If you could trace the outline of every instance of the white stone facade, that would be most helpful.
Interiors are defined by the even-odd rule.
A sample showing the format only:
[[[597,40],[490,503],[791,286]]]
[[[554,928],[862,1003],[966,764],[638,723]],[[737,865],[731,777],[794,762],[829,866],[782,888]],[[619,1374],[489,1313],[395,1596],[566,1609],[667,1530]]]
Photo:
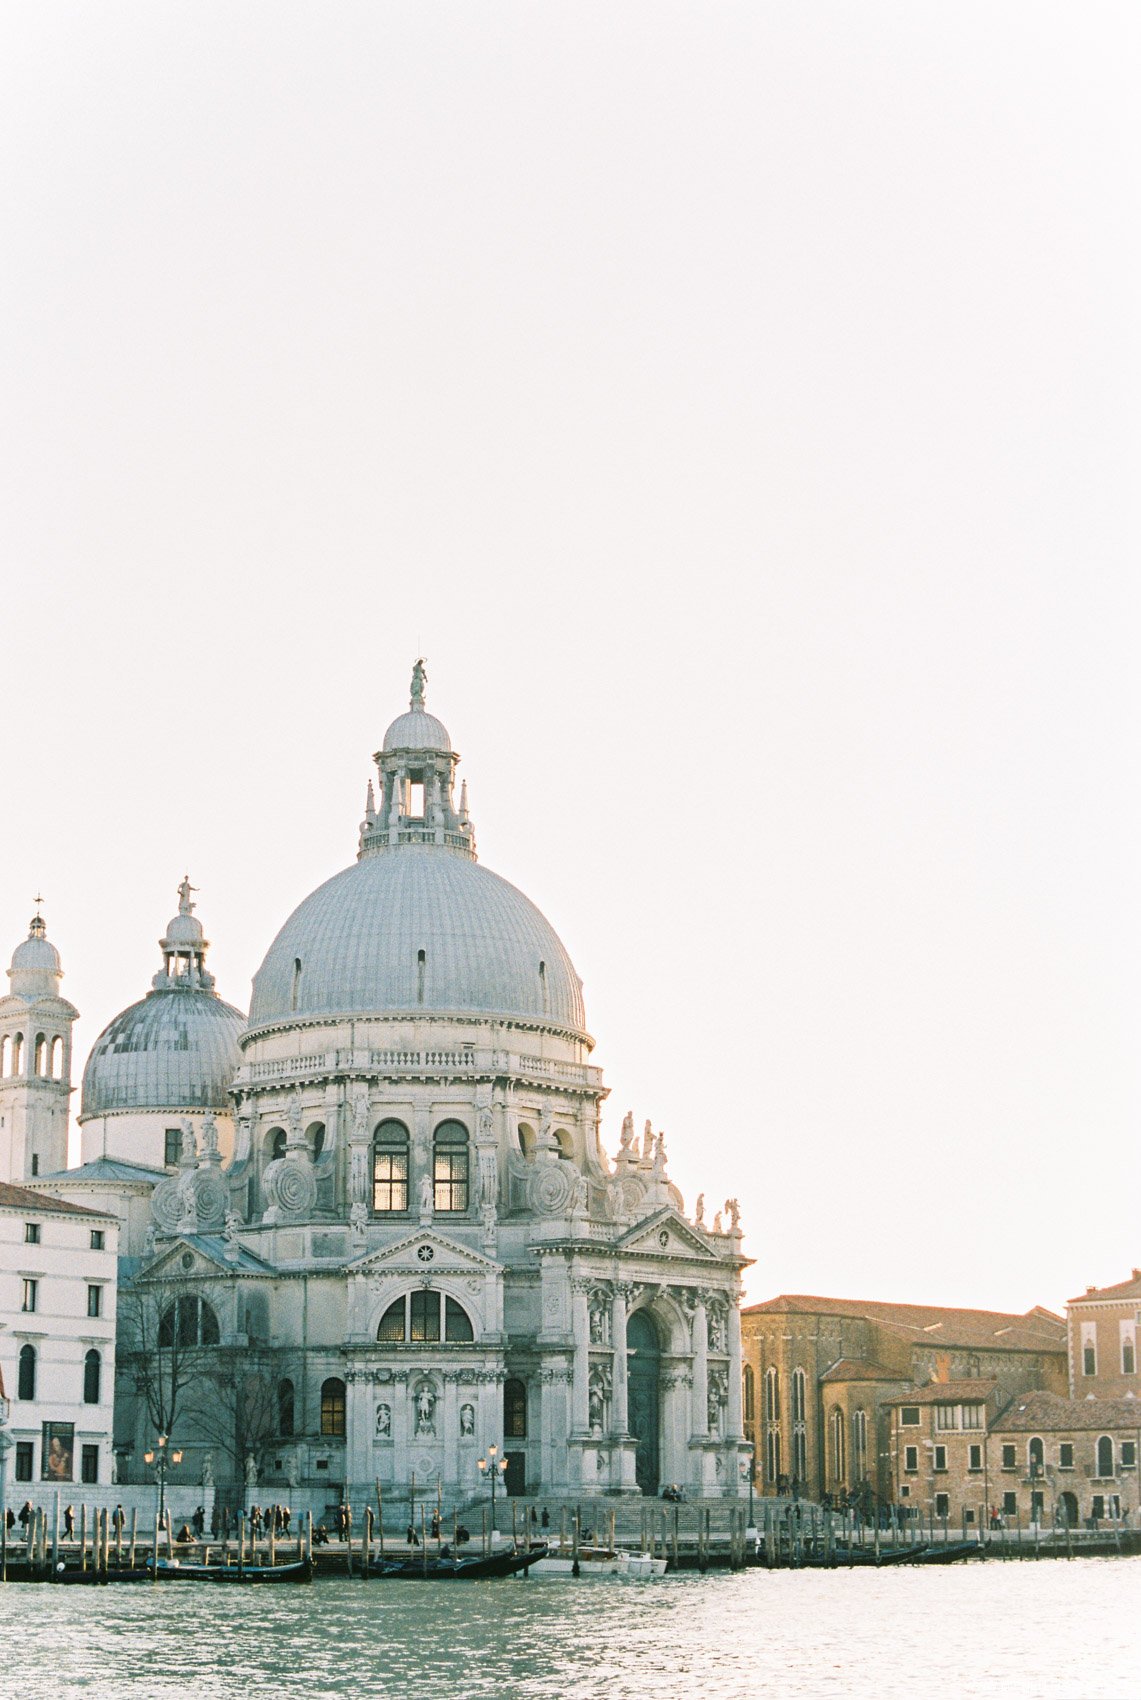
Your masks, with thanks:
[[[581,985],[561,941],[524,895],[478,864],[465,790],[454,798],[456,757],[444,726],[424,709],[424,670],[417,664],[410,707],[386,734],[361,827],[358,860],[304,901],[284,925],[255,978],[249,1022],[237,1039],[226,1109],[202,1075],[180,1104],[156,1105],[141,1072],[108,1043],[86,1068],[83,1097],[101,1131],[84,1169],[53,1180],[69,1197],[109,1184],[117,1161],[159,1172],[133,1290],[171,1308],[197,1294],[196,1327],[209,1329],[209,1351],[276,1400],[274,1419],[251,1422],[227,1459],[189,1392],[176,1425],[188,1473],[278,1499],[368,1497],[378,1481],[397,1500],[432,1482],[452,1504],[480,1491],[479,1459],[493,1442],[508,1459],[507,1491],[543,1495],[656,1492],[674,1482],[700,1494],[740,1494],[747,1455],[741,1412],[740,1276],[745,1264],[735,1202],[707,1224],[699,1207],[690,1220],[667,1173],[665,1138],[625,1117],[618,1152],[608,1157],[598,1135],[605,1088],[585,1023]],[[136,1342],[124,1330],[118,1435],[130,1443],[132,1480],[156,1419],[137,1394]],[[187,880],[165,941],[189,939],[190,971],[202,977],[204,947]],[[160,1109],[184,1130],[177,1166],[158,1145]],[[219,1013],[197,995],[177,1005],[215,1021]],[[150,1062],[146,1079],[173,1080],[169,1067]]]
[[[9,1402],[5,1470],[8,1502],[23,1496],[41,1500],[45,1488],[58,1488],[68,1496],[80,1496],[82,1485],[110,1484],[113,1479],[113,1418],[119,1222],[114,1214],[85,1209],[25,1188],[2,1184],[0,1188],[0,1376]]]

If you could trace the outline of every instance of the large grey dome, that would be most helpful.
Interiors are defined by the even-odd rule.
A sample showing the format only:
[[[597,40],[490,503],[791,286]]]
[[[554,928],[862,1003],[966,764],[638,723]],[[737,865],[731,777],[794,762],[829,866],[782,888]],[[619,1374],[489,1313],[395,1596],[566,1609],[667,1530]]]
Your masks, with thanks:
[[[228,1088],[240,1061],[238,1039],[245,1026],[245,1016],[208,989],[185,987],[157,990],[119,1014],[96,1040],[83,1074],[81,1119],[119,1111],[224,1109],[228,1107]]]
[[[296,909],[277,936],[253,981],[251,1029],[296,1016],[373,1014],[394,1011],[467,1012],[541,1019],[580,1032],[586,1030],[581,984],[564,947],[539,910],[512,885],[465,856],[435,845],[409,843],[390,853],[366,856],[325,883]]]

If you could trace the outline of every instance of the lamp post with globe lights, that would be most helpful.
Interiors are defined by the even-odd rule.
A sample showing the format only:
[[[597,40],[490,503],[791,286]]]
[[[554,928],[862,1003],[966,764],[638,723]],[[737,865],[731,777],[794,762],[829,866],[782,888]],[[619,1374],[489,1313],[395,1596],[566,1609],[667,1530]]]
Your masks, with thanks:
[[[158,1436],[155,1446],[145,1451],[143,1455],[146,1465],[154,1467],[159,1494],[158,1520],[160,1529],[165,1527],[165,1488],[168,1469],[178,1466],[182,1461],[184,1452],[180,1449],[171,1449],[169,1445],[169,1436],[164,1433]]]
[[[506,1457],[498,1457],[498,1447],[493,1443],[486,1448],[486,1456],[479,1458],[478,1467],[482,1476],[490,1478],[491,1488],[491,1527],[493,1540],[496,1531],[495,1514],[495,1501],[497,1481],[505,1475],[508,1465]]]

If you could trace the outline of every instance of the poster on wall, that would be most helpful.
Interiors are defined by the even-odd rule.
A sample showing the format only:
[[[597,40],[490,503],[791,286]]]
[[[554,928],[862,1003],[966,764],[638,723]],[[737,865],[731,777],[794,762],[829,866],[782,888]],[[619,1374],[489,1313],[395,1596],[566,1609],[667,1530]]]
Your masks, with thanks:
[[[70,1423],[54,1422],[44,1422],[42,1426],[42,1479],[47,1481],[70,1482],[73,1478],[74,1425]]]

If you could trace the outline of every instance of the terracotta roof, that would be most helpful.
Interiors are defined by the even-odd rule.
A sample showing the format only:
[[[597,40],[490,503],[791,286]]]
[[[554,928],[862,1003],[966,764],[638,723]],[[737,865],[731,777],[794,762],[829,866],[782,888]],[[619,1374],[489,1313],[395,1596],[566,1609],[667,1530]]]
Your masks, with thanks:
[[[839,1360],[819,1377],[821,1383],[835,1383],[869,1381],[906,1382],[907,1372],[890,1369],[873,1361],[846,1357]]]
[[[921,1386],[913,1386],[904,1393],[887,1401],[891,1405],[910,1405],[955,1404],[969,1402],[984,1402],[994,1393],[997,1383],[992,1379],[966,1379],[954,1381],[925,1383]]]
[[[87,1208],[19,1186],[0,1182],[0,1207],[29,1211],[108,1218],[110,1213]]]
[[[1023,1432],[1061,1429],[1080,1430],[1141,1429],[1141,1399],[1070,1399],[1042,1390],[1015,1397],[992,1426],[995,1431]]]
[[[789,1314],[810,1314],[863,1319],[896,1329],[915,1343],[968,1347],[985,1347],[1027,1351],[1064,1351],[1066,1334],[1064,1319],[1038,1307],[1023,1314],[798,1295],[783,1295],[746,1308],[742,1315]]]
[[[1088,1287],[1083,1294],[1067,1301],[1068,1304],[1079,1304],[1086,1300],[1099,1300],[1119,1298],[1141,1297],[1141,1270],[1134,1269],[1128,1280],[1104,1288]]]

